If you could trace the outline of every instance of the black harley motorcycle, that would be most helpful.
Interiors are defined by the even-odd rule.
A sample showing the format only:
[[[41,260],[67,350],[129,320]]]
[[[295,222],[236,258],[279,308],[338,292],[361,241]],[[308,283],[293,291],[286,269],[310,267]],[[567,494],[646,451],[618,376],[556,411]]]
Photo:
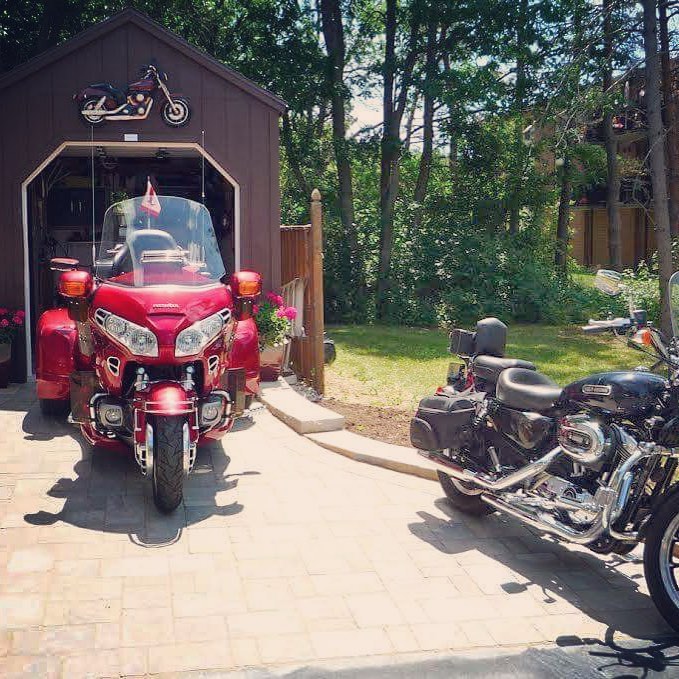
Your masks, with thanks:
[[[191,111],[188,100],[183,96],[170,93],[166,84],[169,76],[154,64],[142,66],[139,80],[129,84],[125,92],[108,83],[98,83],[89,85],[74,96],[81,118],[90,125],[98,125],[108,120],[143,120],[147,118],[160,91],[165,100],[160,109],[161,117],[166,124],[172,127],[180,127],[187,124],[191,115]]]
[[[662,376],[646,368],[594,374],[562,388],[530,366],[498,369],[491,384],[469,385],[465,390],[447,389],[422,400],[410,425],[411,444],[438,467],[439,481],[453,507],[478,517],[499,510],[537,529],[590,548],[593,552],[625,554],[644,542],[644,571],[653,601],[670,626],[679,630],[679,271],[669,281],[674,337],[667,339],[647,321],[645,311],[631,309],[630,318],[591,322],[582,329],[587,333],[613,332],[654,359],[656,372],[664,368]],[[471,371],[484,362],[483,357],[502,358],[506,329],[498,320],[489,318],[465,346]],[[609,294],[624,292],[618,273],[604,271],[597,273],[596,287]]]

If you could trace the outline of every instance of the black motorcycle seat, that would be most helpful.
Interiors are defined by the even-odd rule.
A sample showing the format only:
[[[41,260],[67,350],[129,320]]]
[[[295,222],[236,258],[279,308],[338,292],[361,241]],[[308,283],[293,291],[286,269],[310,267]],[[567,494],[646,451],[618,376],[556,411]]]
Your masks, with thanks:
[[[498,400],[512,409],[542,412],[553,407],[562,394],[562,389],[548,377],[536,371],[519,368],[509,368],[501,373],[496,386],[496,396]]]
[[[503,371],[510,368],[521,368],[529,370],[536,370],[535,365],[527,361],[519,359],[486,355],[479,355],[474,358],[473,363],[472,371],[475,376],[495,384]]]
[[[90,87],[94,89],[99,89],[110,94],[120,105],[126,101],[126,94],[121,90],[109,83],[98,83],[96,84],[92,84]]]

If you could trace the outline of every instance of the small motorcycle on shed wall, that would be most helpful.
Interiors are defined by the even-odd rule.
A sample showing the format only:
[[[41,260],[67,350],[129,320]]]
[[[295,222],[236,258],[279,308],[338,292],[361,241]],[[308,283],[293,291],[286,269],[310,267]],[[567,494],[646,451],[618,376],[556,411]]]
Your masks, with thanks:
[[[163,121],[171,127],[182,127],[190,121],[191,111],[187,97],[170,93],[166,84],[168,79],[167,74],[154,65],[150,64],[141,68],[141,79],[129,84],[125,93],[110,83],[98,83],[90,85],[74,96],[81,118],[89,125],[99,125],[108,120],[143,120],[147,118],[160,92],[165,99],[160,110]]]

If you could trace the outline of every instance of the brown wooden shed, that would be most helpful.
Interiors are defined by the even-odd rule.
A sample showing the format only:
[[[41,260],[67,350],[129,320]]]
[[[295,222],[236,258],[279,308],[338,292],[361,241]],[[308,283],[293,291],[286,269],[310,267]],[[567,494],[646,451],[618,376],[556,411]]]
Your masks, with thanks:
[[[41,310],[49,305],[46,264],[49,255],[79,254],[87,260],[88,242],[92,240],[92,202],[98,224],[105,208],[122,191],[131,196],[144,192],[140,177],[151,175],[159,193],[196,197],[201,183],[206,180],[213,199],[212,210],[228,268],[253,268],[263,273],[266,287],[280,285],[279,117],[286,106],[282,100],[184,41],[141,13],[129,8],[0,77],[2,104],[0,108],[0,262],[0,306],[25,308],[27,315],[26,348],[15,353],[15,378],[31,372],[31,331]],[[94,128],[81,121],[72,96],[91,83],[112,82],[122,89],[135,78],[141,66],[155,61],[168,75],[168,88],[189,98],[192,116],[188,124],[177,129],[165,125],[157,110],[144,120],[108,121]],[[95,196],[91,198],[91,167],[95,167]]]

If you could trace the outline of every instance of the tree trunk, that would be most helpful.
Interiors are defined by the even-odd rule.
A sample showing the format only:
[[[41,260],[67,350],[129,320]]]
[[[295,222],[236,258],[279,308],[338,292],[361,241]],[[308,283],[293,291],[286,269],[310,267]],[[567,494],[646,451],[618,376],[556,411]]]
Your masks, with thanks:
[[[349,270],[352,274],[358,302],[362,303],[365,291],[365,281],[363,261],[359,247],[354,211],[352,172],[346,137],[346,123],[345,102],[346,90],[344,82],[345,48],[341,8],[339,0],[321,0],[321,9],[322,27],[328,55],[328,69],[331,94],[332,138],[338,176],[340,217],[347,239],[351,261]]]
[[[679,235],[679,131],[676,126],[679,122],[675,92],[675,85],[670,55],[670,47],[667,10],[668,0],[659,0],[659,33],[661,54],[662,90],[667,140],[667,152],[670,228],[672,237]]]
[[[607,159],[607,203],[609,258],[611,267],[618,270],[622,269],[622,253],[620,207],[620,186],[621,182],[617,158],[617,141],[612,125],[612,113],[607,109],[603,119],[603,128],[605,147]],[[612,87],[613,51],[613,33],[611,17],[613,0],[603,0],[604,55],[605,61],[603,80],[603,86],[604,94],[609,94]]]
[[[311,190],[304,176],[301,166],[298,149],[294,140],[289,112],[285,111],[282,117],[282,123],[281,136],[290,168],[294,177],[303,196],[307,199],[310,195]]]
[[[659,286],[661,298],[661,326],[663,331],[671,337],[671,322],[667,290],[673,267],[671,246],[670,221],[667,196],[667,180],[663,139],[664,133],[662,120],[660,82],[661,73],[660,62],[658,54],[656,4],[656,0],[643,0],[643,27],[646,80],[646,96],[649,154],[652,182],[653,202],[659,269]]]
[[[419,101],[419,98],[416,94],[409,109],[405,127],[405,136],[403,144],[404,150],[409,151],[411,146],[414,122],[415,115]]]
[[[413,16],[406,55],[403,61],[401,80],[397,98],[395,94],[396,62],[397,0],[386,0],[385,31],[385,55],[383,69],[383,132],[381,142],[380,177],[380,246],[376,295],[376,310],[377,318],[383,320],[387,315],[387,294],[390,288],[390,274],[394,237],[394,210],[398,194],[401,147],[400,129],[417,55],[417,40],[419,32],[419,17]]]
[[[522,160],[524,152],[523,145],[523,120],[522,115],[525,105],[527,82],[525,54],[526,43],[525,36],[528,17],[528,0],[520,0],[518,10],[516,29],[516,46],[517,50],[516,67],[515,100],[514,104],[517,115],[515,149],[517,163],[509,182],[509,234],[518,234],[520,217],[520,202],[519,194],[523,172],[519,170],[523,164]]]
[[[426,195],[430,176],[433,151],[433,127],[435,98],[434,93],[434,83],[436,76],[437,61],[436,56],[436,42],[437,34],[435,17],[432,11],[428,20],[427,33],[427,41],[425,61],[423,130],[423,143],[414,195],[415,210],[413,218],[413,233],[417,233],[421,224],[424,212],[424,202]]]
[[[562,271],[566,271],[569,237],[570,211],[570,205],[572,189],[571,176],[571,162],[568,152],[566,152],[562,169],[561,186],[559,203],[555,250],[555,265]]]

